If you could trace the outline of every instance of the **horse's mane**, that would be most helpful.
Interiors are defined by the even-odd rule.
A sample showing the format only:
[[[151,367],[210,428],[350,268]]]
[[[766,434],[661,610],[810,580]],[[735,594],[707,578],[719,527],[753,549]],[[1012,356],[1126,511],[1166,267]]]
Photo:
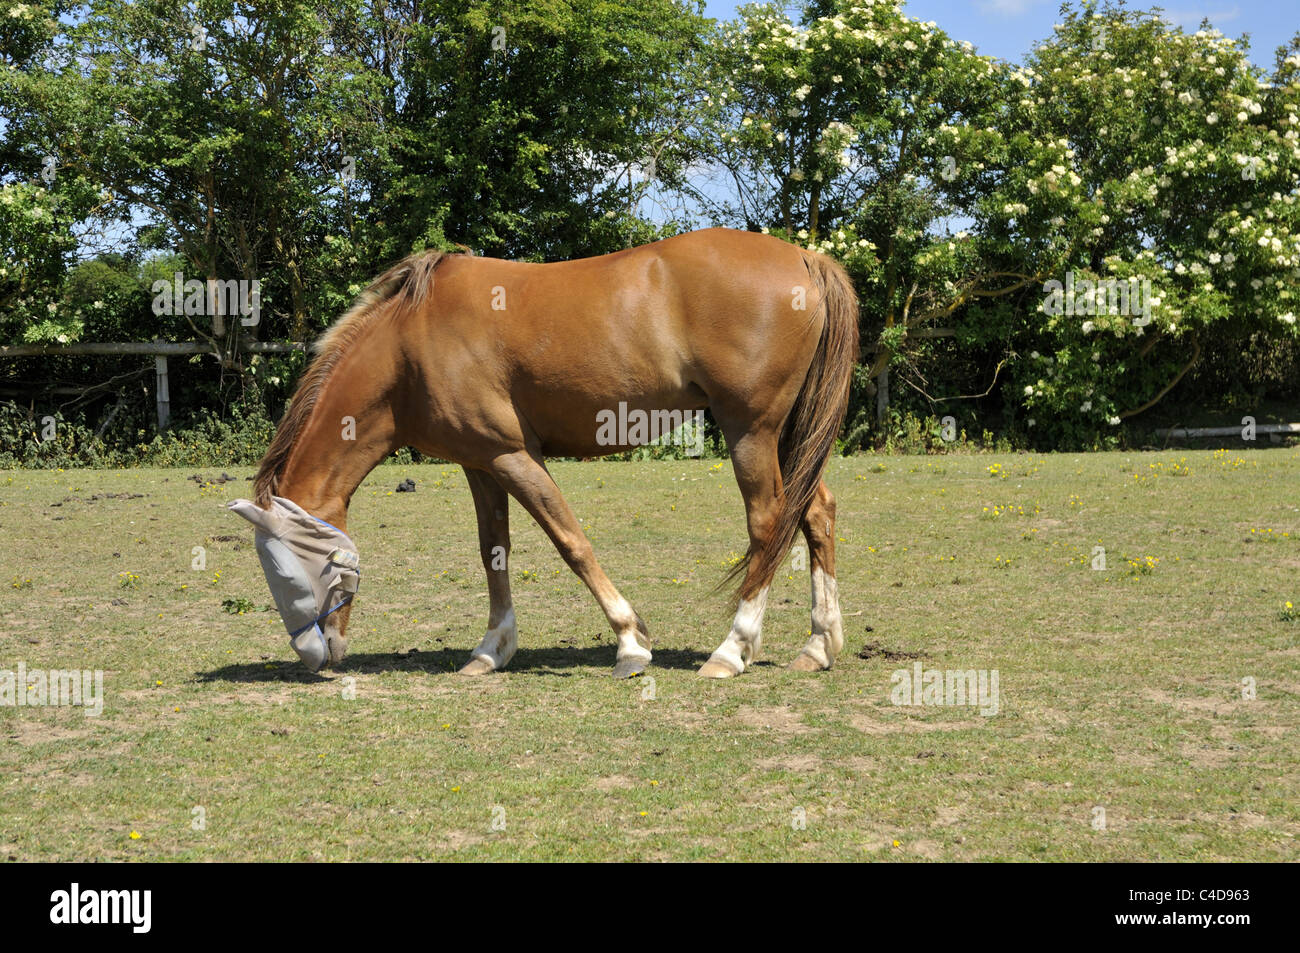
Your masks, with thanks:
[[[388,305],[390,314],[404,312],[423,303],[431,289],[434,269],[449,253],[437,250],[429,250],[411,255],[382,274],[359,295],[349,310],[321,335],[313,346],[315,356],[299,382],[290,403],[260,464],[254,483],[254,500],[260,507],[269,507],[297,439],[309,420],[322,388],[344,352],[372,323],[376,315]]]

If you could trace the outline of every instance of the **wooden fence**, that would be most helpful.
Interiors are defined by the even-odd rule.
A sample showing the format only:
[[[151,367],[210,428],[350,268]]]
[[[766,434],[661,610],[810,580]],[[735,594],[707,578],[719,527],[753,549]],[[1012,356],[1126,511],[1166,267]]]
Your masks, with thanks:
[[[150,355],[155,357],[156,407],[158,427],[161,432],[170,422],[170,409],[168,371],[168,357],[201,354],[211,354],[222,360],[225,356],[213,344],[206,342],[176,342],[154,341],[150,342],[107,342],[68,344],[31,344],[0,347],[0,358],[15,358],[53,356],[95,356]],[[298,342],[261,342],[252,341],[239,344],[240,351],[252,353],[287,353],[305,350],[305,345]]]

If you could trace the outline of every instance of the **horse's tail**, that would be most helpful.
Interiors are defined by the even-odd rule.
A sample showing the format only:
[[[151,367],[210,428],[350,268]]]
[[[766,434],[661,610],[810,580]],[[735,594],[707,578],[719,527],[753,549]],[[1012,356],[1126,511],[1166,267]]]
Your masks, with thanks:
[[[819,292],[824,318],[818,344],[802,385],[786,421],[780,441],[780,459],[783,493],[779,515],[764,544],[734,568],[729,580],[745,571],[753,560],[755,571],[748,573],[738,595],[750,599],[774,577],[799,532],[801,524],[817,492],[821,477],[846,413],[853,369],[858,357],[858,300],[850,279],[838,264],[822,254],[804,251],[804,261]]]

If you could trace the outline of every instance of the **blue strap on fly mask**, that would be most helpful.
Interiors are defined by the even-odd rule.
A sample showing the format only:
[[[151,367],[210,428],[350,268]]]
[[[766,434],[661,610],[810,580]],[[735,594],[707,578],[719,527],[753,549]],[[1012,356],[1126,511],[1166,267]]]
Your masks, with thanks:
[[[332,607],[306,625],[296,631],[290,631],[291,645],[302,660],[314,672],[319,670],[330,658],[328,643],[320,626],[323,620],[334,612],[351,602],[354,594],[353,592],[346,595]]]

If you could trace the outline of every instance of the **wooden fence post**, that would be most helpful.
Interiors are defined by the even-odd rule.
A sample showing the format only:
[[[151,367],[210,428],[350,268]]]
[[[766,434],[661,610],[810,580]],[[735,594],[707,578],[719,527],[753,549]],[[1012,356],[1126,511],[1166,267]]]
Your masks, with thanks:
[[[887,420],[890,397],[889,389],[890,383],[890,372],[887,365],[876,379],[877,387],[876,415],[878,424],[883,425]]]
[[[168,426],[170,418],[170,411],[167,356],[159,354],[155,358],[156,386],[156,403],[158,429],[161,433]]]

